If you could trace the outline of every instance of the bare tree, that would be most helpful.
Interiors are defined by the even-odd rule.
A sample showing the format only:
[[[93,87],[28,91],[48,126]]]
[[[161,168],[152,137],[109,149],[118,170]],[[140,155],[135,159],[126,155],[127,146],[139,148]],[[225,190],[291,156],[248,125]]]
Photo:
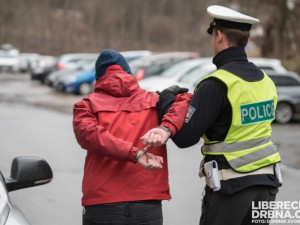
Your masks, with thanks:
[[[261,27],[264,32],[262,36],[256,36],[252,39],[260,47],[262,56],[274,57],[282,59],[299,56],[300,34],[299,28],[300,18],[300,0],[186,0],[88,0],[84,1],[78,0],[28,0],[24,1],[18,0],[0,0],[0,43],[11,43],[24,52],[38,52],[44,54],[58,55],[67,52],[98,52],[103,49],[110,48],[122,51],[126,50],[145,49],[156,51],[165,51],[184,50],[199,51],[203,56],[212,54],[210,47],[210,36],[205,33],[211,19],[206,12],[207,5],[218,4],[235,8],[245,13],[259,18],[261,22],[256,27]]]

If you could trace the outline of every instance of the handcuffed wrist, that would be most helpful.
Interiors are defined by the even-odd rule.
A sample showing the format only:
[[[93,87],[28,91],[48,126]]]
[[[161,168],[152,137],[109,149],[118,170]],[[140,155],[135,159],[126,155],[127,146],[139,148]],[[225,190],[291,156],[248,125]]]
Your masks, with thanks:
[[[136,153],[135,162],[138,162],[140,158],[144,155],[145,152],[144,152],[139,149],[138,149]]]
[[[169,127],[162,126],[158,126],[156,127],[164,130],[168,133],[169,133],[169,137],[173,136],[172,135],[172,133],[171,129],[167,128]]]

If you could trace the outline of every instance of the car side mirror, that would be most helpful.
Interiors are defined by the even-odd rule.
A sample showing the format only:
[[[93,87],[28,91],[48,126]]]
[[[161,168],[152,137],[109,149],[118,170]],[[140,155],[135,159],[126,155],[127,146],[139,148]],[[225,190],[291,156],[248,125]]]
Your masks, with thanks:
[[[16,157],[12,162],[11,173],[10,177],[6,178],[5,180],[7,191],[12,191],[25,188],[42,185],[48,183],[52,180],[53,176],[52,170],[48,163],[43,159],[38,157],[24,156]]]

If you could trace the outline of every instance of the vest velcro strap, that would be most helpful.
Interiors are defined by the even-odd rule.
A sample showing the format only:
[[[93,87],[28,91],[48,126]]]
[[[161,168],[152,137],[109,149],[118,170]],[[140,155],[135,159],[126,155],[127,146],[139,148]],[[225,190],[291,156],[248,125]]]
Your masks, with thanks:
[[[203,151],[206,152],[212,152],[223,153],[240,151],[246,149],[248,149],[256,147],[267,143],[270,141],[270,137],[266,137],[253,140],[241,142],[226,143],[222,142],[214,144],[207,145],[203,145]]]

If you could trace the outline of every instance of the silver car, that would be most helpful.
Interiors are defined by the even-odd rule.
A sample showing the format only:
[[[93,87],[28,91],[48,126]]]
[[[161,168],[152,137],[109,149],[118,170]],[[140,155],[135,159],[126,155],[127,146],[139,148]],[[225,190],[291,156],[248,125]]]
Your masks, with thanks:
[[[291,72],[281,73],[277,73],[269,71],[270,72],[266,72],[273,81],[276,86],[277,91],[278,95],[278,102],[276,111],[275,116],[275,120],[279,123],[288,123],[292,119],[295,114],[300,113],[300,79],[298,74]]]
[[[10,199],[9,192],[24,188],[28,188],[31,187],[45,184],[50,182],[53,177],[52,170],[48,163],[44,159],[36,157],[29,157],[23,156],[21,157],[17,157],[13,160],[11,168],[11,174],[9,178],[5,178],[0,171],[0,225],[30,225],[29,221],[27,220],[25,216],[15,203]]]

